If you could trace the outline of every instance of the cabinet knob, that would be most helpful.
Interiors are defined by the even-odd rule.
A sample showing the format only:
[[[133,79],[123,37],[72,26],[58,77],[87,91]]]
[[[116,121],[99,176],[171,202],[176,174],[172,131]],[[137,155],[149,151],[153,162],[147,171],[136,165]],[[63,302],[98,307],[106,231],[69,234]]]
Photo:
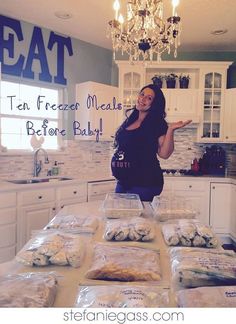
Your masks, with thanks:
[[[54,207],[51,209],[54,211],[57,209]]]
[[[43,198],[40,194],[40,196],[38,196],[38,199],[42,199]]]
[[[189,188],[192,188],[192,185],[189,185]]]
[[[73,194],[77,194],[77,191],[73,191]]]
[[[174,108],[175,111],[177,111],[177,108]]]
[[[212,189],[215,189],[215,186],[213,186]]]
[[[227,139],[230,137],[226,136],[226,140]]]
[[[168,111],[170,111],[170,108],[167,108]]]
[[[61,209],[64,208],[64,205],[61,205]]]

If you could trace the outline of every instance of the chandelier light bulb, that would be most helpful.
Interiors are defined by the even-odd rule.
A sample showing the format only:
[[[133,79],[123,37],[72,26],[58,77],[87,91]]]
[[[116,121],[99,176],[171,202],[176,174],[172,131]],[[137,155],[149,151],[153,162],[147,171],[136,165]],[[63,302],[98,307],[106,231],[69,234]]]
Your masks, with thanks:
[[[175,12],[176,8],[179,4],[179,0],[172,0],[172,5],[173,9],[172,12],[172,16],[174,16],[178,14]]]
[[[118,20],[120,24],[123,24],[124,22],[124,16],[123,18],[122,14],[120,14]]]
[[[119,0],[115,0],[113,6],[114,11],[115,9],[115,18],[117,21],[118,17],[118,13],[120,8],[120,5]]]

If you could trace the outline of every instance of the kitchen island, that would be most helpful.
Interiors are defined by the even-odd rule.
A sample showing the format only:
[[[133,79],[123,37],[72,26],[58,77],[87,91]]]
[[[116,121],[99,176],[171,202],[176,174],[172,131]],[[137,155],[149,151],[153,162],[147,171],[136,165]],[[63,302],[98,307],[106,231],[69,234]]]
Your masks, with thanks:
[[[104,221],[101,209],[101,205],[102,201],[92,201],[94,202],[83,203],[72,205],[64,208],[59,212],[63,215],[74,213],[78,213],[98,217],[99,221],[99,225],[97,230],[91,241],[86,248],[86,257],[80,268],[75,268],[68,266],[56,266],[34,267],[23,266],[14,259],[11,261],[6,263],[0,264],[0,275],[15,274],[29,272],[45,272],[54,271],[58,276],[58,290],[55,302],[53,307],[73,307],[75,304],[78,291],[79,285],[110,285],[118,283],[122,285],[144,285],[148,282],[124,282],[120,283],[116,281],[93,280],[85,278],[85,274],[91,263],[93,247],[96,242],[103,242],[111,245],[127,245],[139,247],[144,247],[160,251],[161,275],[161,280],[159,281],[151,282],[151,285],[161,286],[167,288],[171,287],[170,265],[169,258],[167,251],[167,247],[164,241],[158,224],[155,224],[155,229],[156,235],[154,241],[142,243],[136,242],[106,242],[103,237],[104,225]],[[150,217],[151,210],[145,202],[144,217]],[[172,292],[170,295],[169,307],[174,307],[176,306]]]

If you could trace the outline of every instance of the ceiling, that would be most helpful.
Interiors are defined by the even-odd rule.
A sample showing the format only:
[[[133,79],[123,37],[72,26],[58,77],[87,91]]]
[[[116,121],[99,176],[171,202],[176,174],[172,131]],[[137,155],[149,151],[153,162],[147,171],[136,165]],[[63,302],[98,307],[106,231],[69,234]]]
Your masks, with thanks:
[[[0,0],[0,12],[1,14],[34,24],[74,38],[80,39],[105,48],[111,49],[111,40],[106,37],[107,22],[115,16],[112,7],[114,0],[43,0],[38,1],[34,0],[29,1],[25,0],[8,0],[6,1]],[[178,12],[182,20],[181,46],[179,51],[236,51],[236,0],[180,0],[180,4],[178,8]],[[58,11],[66,12],[72,14],[72,19],[59,19],[53,14]],[[164,14],[169,17],[171,10],[171,0],[164,0]],[[218,36],[211,35],[211,30],[227,29],[228,33]],[[124,14],[126,0],[120,0]]]

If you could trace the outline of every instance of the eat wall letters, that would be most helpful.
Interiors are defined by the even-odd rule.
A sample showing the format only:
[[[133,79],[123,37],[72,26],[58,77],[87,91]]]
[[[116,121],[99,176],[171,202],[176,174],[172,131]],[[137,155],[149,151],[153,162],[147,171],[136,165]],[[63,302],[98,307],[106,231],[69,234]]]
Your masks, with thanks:
[[[24,36],[22,30],[20,21],[0,15],[0,62],[2,62],[2,73],[17,76],[21,76],[24,78],[35,79],[35,73],[33,70],[33,61],[38,60],[41,70],[38,76],[39,81],[52,82],[63,85],[67,85],[67,80],[64,75],[64,68],[65,48],[70,56],[73,55],[72,43],[70,37],[64,37],[53,32],[50,32],[47,48],[45,48],[45,44],[41,28],[34,26],[30,43],[27,58],[21,53],[17,58],[14,50],[17,45],[17,42],[24,42]],[[57,66],[57,74],[54,76],[51,75],[47,57],[47,50],[51,51],[56,43],[57,47],[57,54],[56,58]],[[14,60],[14,64],[9,64],[5,63],[6,57]],[[13,31],[14,33],[10,32],[9,29]]]

